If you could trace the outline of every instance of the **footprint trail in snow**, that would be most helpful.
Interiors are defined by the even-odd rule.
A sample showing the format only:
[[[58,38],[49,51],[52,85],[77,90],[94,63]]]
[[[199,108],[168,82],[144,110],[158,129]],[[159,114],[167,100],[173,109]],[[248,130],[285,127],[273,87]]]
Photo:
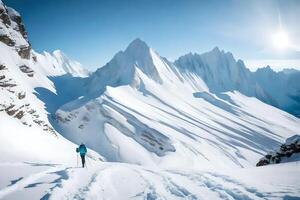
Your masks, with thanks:
[[[98,163],[94,162],[87,168],[68,167],[60,165],[25,163],[8,163],[0,165],[1,171],[18,172],[13,175],[9,174],[7,179],[3,178],[0,183],[0,199],[18,199],[28,197],[32,199],[109,199],[113,200],[124,199],[145,199],[149,200],[158,199],[221,199],[292,199],[300,196],[300,188],[298,181],[300,177],[300,162],[265,167],[244,169],[238,169],[233,172],[227,171],[217,172],[213,171],[155,170],[150,170],[144,167],[129,164],[115,163]],[[293,177],[288,179],[286,177],[293,175]],[[9,178],[16,177],[12,180]]]

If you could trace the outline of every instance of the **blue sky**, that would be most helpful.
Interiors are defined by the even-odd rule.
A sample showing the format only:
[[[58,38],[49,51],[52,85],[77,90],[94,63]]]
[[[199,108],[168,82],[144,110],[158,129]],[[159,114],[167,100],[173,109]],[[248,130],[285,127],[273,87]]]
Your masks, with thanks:
[[[94,69],[103,65],[110,60],[115,53],[125,48],[134,39],[138,37],[145,41],[161,55],[172,60],[189,52],[196,52],[200,53],[208,51],[217,46],[226,51],[231,51],[236,57],[247,61],[272,60],[281,59],[298,61],[300,57],[299,49],[300,43],[300,28],[298,19],[300,19],[300,1],[282,0],[265,1],[256,0],[247,1],[231,0],[218,1],[182,0],[132,0],[124,1],[108,0],[104,1],[98,0],[2,0],[9,6],[13,7],[21,13],[31,42],[34,49],[40,52],[44,50],[49,51],[60,49],[73,59],[77,60],[90,69]],[[278,51],[271,46],[274,34],[278,32],[280,25],[281,20],[281,26],[288,35],[290,47]]]

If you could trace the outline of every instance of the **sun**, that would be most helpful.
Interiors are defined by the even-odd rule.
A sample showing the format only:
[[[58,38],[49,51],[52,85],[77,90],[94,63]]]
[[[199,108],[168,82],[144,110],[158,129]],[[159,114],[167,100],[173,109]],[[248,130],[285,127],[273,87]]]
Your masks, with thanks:
[[[290,45],[290,43],[288,35],[284,30],[281,30],[279,31],[273,35],[273,45],[276,49],[281,50],[287,49]]]

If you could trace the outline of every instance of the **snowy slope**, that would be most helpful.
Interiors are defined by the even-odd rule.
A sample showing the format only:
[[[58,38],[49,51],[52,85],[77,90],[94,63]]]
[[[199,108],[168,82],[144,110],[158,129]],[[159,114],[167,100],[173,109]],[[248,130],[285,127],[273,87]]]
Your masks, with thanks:
[[[104,156],[107,160],[132,163],[148,166],[158,166],[166,168],[231,168],[255,166],[258,159],[268,151],[277,146],[286,138],[294,134],[300,128],[299,119],[264,103],[255,98],[250,98],[236,91],[216,94],[210,93],[208,87],[197,73],[182,73],[180,69],[160,56],[151,48],[141,40],[137,39],[131,43],[125,51],[120,52],[106,65],[98,70],[90,77],[90,81],[87,85],[89,93],[81,99],[66,104],[57,111],[56,116],[61,132],[65,137],[76,143],[85,142],[90,147]]]
[[[88,169],[82,169],[74,167],[76,165],[66,167],[62,165],[42,163],[4,163],[0,165],[0,170],[6,174],[0,181],[0,199],[8,199],[12,200],[16,199],[107,199],[111,200],[144,199],[169,199],[173,200],[182,199],[205,199],[210,200],[227,199],[248,200],[253,199],[257,200],[268,199],[299,199],[300,192],[299,183],[299,162],[258,168],[253,168],[231,171],[200,171],[172,170],[167,171],[155,169],[148,169],[140,166],[117,163],[106,163],[98,164],[90,160]]]
[[[52,55],[45,53],[45,55],[38,54],[32,50],[29,42],[27,36],[20,14],[13,9],[4,5],[1,0],[0,5],[0,90],[1,94],[0,99],[0,111],[12,117],[20,120],[25,126],[32,126],[32,124],[37,124],[46,131],[49,131],[56,134],[48,120],[48,113],[45,109],[46,102],[42,101],[37,97],[39,93],[36,88],[43,88],[55,94],[56,90],[54,83],[47,76],[61,76],[68,73],[74,76],[86,76],[87,72],[83,69],[82,69],[80,64],[67,58],[61,51],[55,51]]]
[[[51,148],[66,149],[69,147],[76,147],[72,143],[66,140],[54,130],[48,118],[49,114],[45,108],[48,103],[38,98],[39,94],[37,88],[42,88],[56,95],[56,89],[54,83],[47,77],[55,75],[48,73],[47,69],[52,67],[52,65],[45,64],[36,57],[38,54],[33,51],[27,39],[27,35],[19,13],[12,9],[6,6],[0,1],[0,34],[0,92],[0,138],[1,144],[0,146],[1,162],[11,160],[30,159],[34,160],[37,156],[40,160],[42,154],[51,156],[49,153]],[[57,67],[61,67],[66,62],[73,63],[65,58],[60,60]],[[33,152],[42,147],[48,146],[48,150],[37,152]],[[55,155],[51,158],[44,157],[45,160],[55,160]],[[66,71],[61,71],[61,74],[66,74]]]
[[[197,63],[189,69],[170,62],[161,56],[140,39],[135,40],[123,51],[118,52],[109,63],[90,75],[76,62],[69,59],[59,51],[40,54],[31,49],[24,26],[19,13],[4,5],[0,0],[0,199],[278,199],[299,197],[299,162],[257,168],[253,168],[258,160],[270,150],[276,148],[288,137],[300,129],[299,119],[285,112],[264,103],[253,96],[267,97],[264,89],[248,81],[252,81],[241,61],[235,62],[232,55],[216,49],[202,56],[206,63],[216,68],[208,67],[202,72]],[[87,169],[78,168],[78,158],[75,153],[76,144],[84,142],[88,145]],[[250,88],[253,94],[242,94]],[[218,74],[219,68],[225,75]],[[203,77],[207,72],[212,75]]]

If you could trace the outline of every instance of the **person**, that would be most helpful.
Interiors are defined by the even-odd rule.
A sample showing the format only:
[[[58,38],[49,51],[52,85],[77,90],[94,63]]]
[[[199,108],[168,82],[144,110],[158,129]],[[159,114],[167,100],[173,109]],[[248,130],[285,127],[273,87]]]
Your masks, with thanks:
[[[84,168],[85,164],[85,156],[87,152],[87,148],[86,147],[82,142],[78,148],[76,148],[76,152],[80,154],[81,159],[82,163],[82,167]]]

